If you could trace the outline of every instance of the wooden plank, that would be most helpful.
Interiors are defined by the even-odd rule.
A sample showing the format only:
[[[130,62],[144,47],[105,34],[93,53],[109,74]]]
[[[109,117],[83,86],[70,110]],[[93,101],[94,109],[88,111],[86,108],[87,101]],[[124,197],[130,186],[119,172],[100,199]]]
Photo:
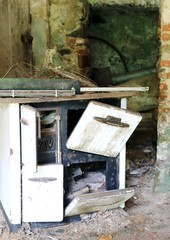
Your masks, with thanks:
[[[74,96],[68,97],[53,98],[49,97],[33,98],[0,98],[0,103],[33,103],[38,102],[36,103],[49,102],[58,102],[71,101],[84,100],[101,99],[118,98],[126,98],[138,95],[140,93],[134,92],[127,92],[129,93],[123,92],[114,92],[112,93],[98,93],[82,94],[78,94]]]
[[[71,216],[83,214],[98,211],[105,211],[111,209],[117,208],[123,204],[130,198],[135,194],[135,190],[130,188],[128,189],[119,190],[114,190],[102,192],[95,193],[85,194],[80,195],[74,198],[66,208],[65,211],[65,216]]]

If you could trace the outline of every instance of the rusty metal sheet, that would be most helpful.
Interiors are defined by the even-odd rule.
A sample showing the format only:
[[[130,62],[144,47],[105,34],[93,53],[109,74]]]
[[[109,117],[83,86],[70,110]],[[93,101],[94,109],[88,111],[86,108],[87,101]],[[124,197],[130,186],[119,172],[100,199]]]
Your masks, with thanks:
[[[116,157],[124,147],[127,141],[141,120],[142,118],[140,114],[129,111],[116,107],[98,102],[92,100],[88,105],[82,116],[73,131],[68,140],[66,144],[67,148],[74,150],[102,155],[110,157]]]

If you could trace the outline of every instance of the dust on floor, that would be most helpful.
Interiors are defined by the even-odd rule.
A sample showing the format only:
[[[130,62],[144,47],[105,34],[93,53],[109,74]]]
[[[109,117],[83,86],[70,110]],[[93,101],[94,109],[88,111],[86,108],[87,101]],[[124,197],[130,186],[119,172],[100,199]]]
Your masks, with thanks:
[[[124,209],[120,208],[108,211],[82,215],[80,221],[72,222],[68,224],[51,227],[43,227],[31,228],[29,224],[24,224],[16,233],[10,233],[2,213],[0,211],[0,239],[3,240],[51,240],[103,240],[128,240],[170,240],[170,192],[162,193],[154,193],[153,189],[154,179],[154,166],[148,166],[147,171],[141,170],[141,174],[136,175],[132,173],[129,178],[128,187],[134,185],[136,192],[135,196],[125,203],[126,205]]]

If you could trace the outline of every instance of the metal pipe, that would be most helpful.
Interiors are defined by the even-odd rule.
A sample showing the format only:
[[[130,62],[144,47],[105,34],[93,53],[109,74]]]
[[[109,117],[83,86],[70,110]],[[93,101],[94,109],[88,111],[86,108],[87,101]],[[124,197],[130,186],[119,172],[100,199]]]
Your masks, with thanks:
[[[133,71],[128,73],[116,75],[117,76],[112,76],[112,81],[114,85],[121,83],[127,82],[128,80],[136,78],[142,77],[155,73],[159,72],[158,71],[156,67],[150,67],[152,68],[143,69],[145,70]]]
[[[56,135],[57,139],[57,150],[56,159],[56,163],[61,164],[62,163],[61,152],[61,142],[60,127],[60,122],[61,118],[60,115],[58,115],[56,116],[57,126],[57,132],[56,133],[57,137]]]
[[[145,86],[147,87],[84,87],[80,88],[80,92],[120,92],[124,91],[125,92],[134,91],[137,92],[135,91],[139,92],[138,91],[142,92],[140,91],[144,92],[149,91],[149,87]]]

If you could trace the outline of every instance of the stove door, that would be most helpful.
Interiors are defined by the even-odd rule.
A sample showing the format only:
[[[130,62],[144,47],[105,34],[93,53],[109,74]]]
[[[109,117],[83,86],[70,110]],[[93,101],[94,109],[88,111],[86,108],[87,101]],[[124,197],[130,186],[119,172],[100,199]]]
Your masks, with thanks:
[[[138,113],[135,113],[130,111],[109,105],[94,101],[91,101],[88,105],[76,126],[68,139],[66,144],[67,148],[74,150],[90,153],[101,155],[109,157],[116,157],[121,151],[124,148],[127,141],[141,120],[142,116]]]
[[[36,109],[28,105],[21,105],[21,133],[22,155],[22,222],[59,222],[63,220],[63,164],[49,164],[37,165],[37,130],[36,116],[37,114]]]

